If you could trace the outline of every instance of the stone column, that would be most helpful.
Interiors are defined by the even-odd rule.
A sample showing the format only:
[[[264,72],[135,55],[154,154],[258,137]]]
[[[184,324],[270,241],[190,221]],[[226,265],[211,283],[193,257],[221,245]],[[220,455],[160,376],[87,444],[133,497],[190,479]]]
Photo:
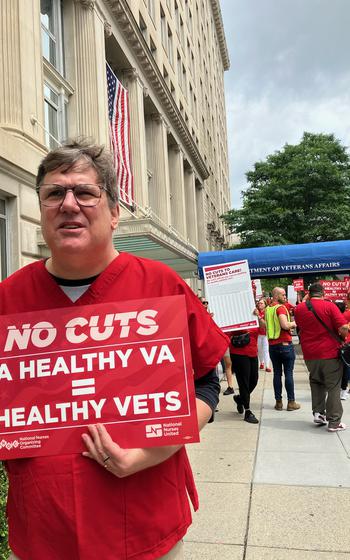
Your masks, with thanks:
[[[185,192],[186,212],[187,233],[190,242],[196,247],[198,246],[197,221],[196,201],[195,194],[195,175],[192,168],[190,168],[185,170],[184,177]]]
[[[146,135],[144,109],[144,87],[140,78],[135,69],[122,72],[125,79],[123,81],[125,86],[128,90],[130,121],[130,133],[131,153],[132,169],[134,178],[135,192],[135,202],[144,208],[149,207],[148,188],[147,163],[146,144]]]
[[[39,2],[22,2],[18,0],[1,0],[0,5],[0,126],[13,131],[27,134],[38,140],[42,140],[42,131],[33,125],[30,116],[35,115],[42,121],[43,112],[42,105],[43,86],[41,64],[41,39]]]
[[[100,136],[99,129],[99,119],[101,111],[99,108],[99,92],[101,94],[101,90],[98,86],[100,76],[98,71],[96,41],[96,34],[104,36],[104,28],[103,24],[97,17],[94,12],[94,0],[75,0],[75,28],[76,50],[76,105],[77,113],[76,134],[79,135],[89,136],[98,141]],[[108,118],[106,99],[106,94],[102,94],[102,102],[105,107],[102,111],[104,120]],[[103,56],[100,52],[99,63],[105,68],[104,62],[105,58],[103,48]],[[105,74],[102,80],[102,88],[106,83]]]
[[[168,152],[169,164],[170,190],[171,225],[186,239],[187,239],[186,213],[184,177],[183,153],[179,145],[171,147]]]
[[[146,132],[147,152],[148,168],[151,174],[151,178],[149,182],[149,204],[154,213],[168,226],[170,222],[170,200],[169,177],[168,155],[167,142],[167,126],[163,118],[160,114],[154,114],[146,123]]]

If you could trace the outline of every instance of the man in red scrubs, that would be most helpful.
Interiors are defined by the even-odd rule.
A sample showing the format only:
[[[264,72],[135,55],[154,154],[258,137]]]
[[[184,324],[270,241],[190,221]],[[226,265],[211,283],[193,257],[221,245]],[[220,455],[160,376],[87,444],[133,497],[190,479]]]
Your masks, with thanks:
[[[341,421],[343,410],[340,398],[340,390],[343,371],[342,361],[339,356],[340,341],[336,339],[345,339],[348,334],[348,325],[343,315],[333,302],[324,300],[324,291],[322,285],[314,282],[309,289],[309,302],[300,303],[296,308],[295,315],[298,326],[301,345],[305,362],[308,369],[312,400],[312,409],[315,424],[328,425],[328,432],[345,431],[346,425]]]
[[[103,425],[92,425],[83,437],[87,449],[83,454],[53,456],[8,461],[6,465],[9,478],[8,506],[9,540],[14,558],[21,560],[128,560],[183,559],[182,540],[192,520],[188,496],[197,510],[198,499],[185,447],[173,446],[144,449],[122,449]],[[199,429],[211,420],[218,401],[219,385],[214,369],[227,348],[230,341],[215,324],[197,297],[188,286],[174,271],[159,263],[117,252],[112,243],[112,235],[118,224],[119,212],[116,191],[116,179],[112,158],[102,147],[82,142],[72,142],[49,153],[38,168],[37,189],[40,205],[43,236],[52,253],[50,258],[32,263],[13,274],[0,285],[0,315],[134,299],[183,294],[186,301],[196,392]]]

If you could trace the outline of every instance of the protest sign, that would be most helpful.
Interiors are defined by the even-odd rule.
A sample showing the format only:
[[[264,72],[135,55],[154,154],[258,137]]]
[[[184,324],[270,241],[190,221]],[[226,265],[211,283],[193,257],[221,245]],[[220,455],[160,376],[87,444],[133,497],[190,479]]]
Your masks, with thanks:
[[[296,305],[297,299],[297,292],[294,287],[293,285],[288,285],[287,290],[287,299],[290,304],[295,305]]]
[[[247,260],[242,261],[208,266],[203,267],[206,291],[210,311],[214,313],[213,317],[218,326],[225,332],[256,327],[258,326],[258,318],[252,313],[255,308],[255,303],[249,269]]]
[[[338,300],[345,300],[347,297],[348,289],[348,285],[347,281],[329,280],[320,280],[320,284],[322,284],[324,291],[324,297],[333,301]]]
[[[185,299],[180,295],[168,297],[48,310],[0,317],[0,459],[81,452],[85,449],[80,435],[87,431],[87,424],[103,423],[115,441],[124,448],[172,445],[199,441]]]
[[[293,286],[296,292],[305,290],[304,289],[304,282],[303,278],[298,278],[300,279],[294,279],[293,282]]]
[[[257,300],[263,297],[263,293],[261,281],[260,279],[255,279],[251,281],[254,282],[255,288],[255,296],[256,300]]]

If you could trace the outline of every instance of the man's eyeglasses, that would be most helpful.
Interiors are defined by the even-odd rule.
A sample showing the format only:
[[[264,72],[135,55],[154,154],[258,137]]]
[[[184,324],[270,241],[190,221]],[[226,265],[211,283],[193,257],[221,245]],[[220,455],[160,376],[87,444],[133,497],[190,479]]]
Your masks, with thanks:
[[[38,190],[39,198],[41,204],[46,207],[60,207],[63,203],[68,191],[71,191],[78,205],[84,207],[93,207],[99,204],[102,194],[102,190],[106,190],[105,186],[90,184],[80,184],[67,188],[60,185],[50,184],[41,184]]]

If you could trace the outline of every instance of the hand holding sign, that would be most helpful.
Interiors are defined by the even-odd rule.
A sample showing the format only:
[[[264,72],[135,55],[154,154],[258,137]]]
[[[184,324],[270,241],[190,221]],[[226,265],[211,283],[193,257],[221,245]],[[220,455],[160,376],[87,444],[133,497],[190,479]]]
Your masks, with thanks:
[[[82,438],[88,450],[87,452],[83,452],[83,456],[94,460],[104,467],[110,472],[119,478],[123,478],[150,467],[161,463],[175,453],[182,446],[169,446],[160,448],[142,449],[143,448],[125,449],[121,448],[117,443],[113,441],[105,426],[101,424],[87,426],[91,434],[83,434]]]

